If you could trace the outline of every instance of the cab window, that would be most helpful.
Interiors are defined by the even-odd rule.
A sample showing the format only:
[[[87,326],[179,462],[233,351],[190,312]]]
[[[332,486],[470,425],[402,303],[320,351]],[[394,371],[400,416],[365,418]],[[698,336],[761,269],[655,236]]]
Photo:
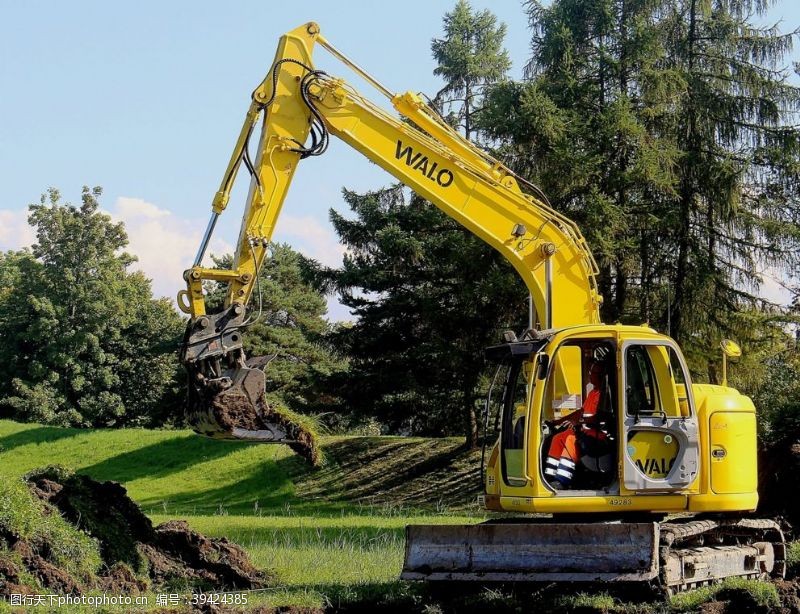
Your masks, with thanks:
[[[626,352],[626,406],[628,414],[638,415],[643,414],[652,414],[658,412],[660,408],[657,386],[653,367],[645,346],[630,346]]]
[[[690,415],[688,403],[685,372],[675,351],[671,346],[655,344],[629,345],[625,353],[625,397],[626,411],[628,415],[645,417],[654,415],[670,418]]]
[[[526,423],[528,391],[529,385],[527,363],[520,361],[513,365],[509,372],[503,405],[502,445],[503,453],[503,469],[504,477],[508,485],[517,486],[526,484],[525,471],[524,446],[527,427]]]
[[[581,408],[585,391],[583,376],[583,368],[582,347],[578,342],[567,342],[559,347],[553,356],[545,390],[545,400],[542,410],[542,420],[546,421],[559,419]]]

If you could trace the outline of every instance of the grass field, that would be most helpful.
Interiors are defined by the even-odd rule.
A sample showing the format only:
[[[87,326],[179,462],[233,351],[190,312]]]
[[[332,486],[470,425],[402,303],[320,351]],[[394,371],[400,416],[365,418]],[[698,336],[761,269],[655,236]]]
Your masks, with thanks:
[[[256,445],[211,441],[183,431],[115,430],[82,430],[26,425],[0,420],[0,480],[16,479],[30,470],[49,464],[61,464],[99,480],[120,481],[155,523],[181,517],[197,530],[213,537],[225,537],[245,547],[256,566],[273,571],[279,580],[268,589],[250,596],[250,604],[278,607],[297,606],[315,609],[329,605],[355,611],[396,611],[441,612],[524,611],[535,607],[542,611],[582,610],[647,612],[694,611],[728,588],[746,592],[759,607],[773,607],[778,597],[772,584],[735,581],[678,596],[669,603],[628,603],[628,596],[565,591],[555,586],[527,594],[524,589],[481,589],[476,595],[465,589],[441,602],[417,585],[397,581],[403,558],[405,524],[416,523],[477,523],[486,517],[474,504],[478,488],[479,454],[460,451],[458,440],[385,437],[330,437],[322,440],[327,465],[313,470],[284,446]],[[798,566],[800,548],[794,543],[790,551],[793,569]]]
[[[327,438],[323,443],[328,464],[313,471],[284,446],[256,445],[211,441],[183,431],[115,430],[95,431],[57,428],[0,421],[0,479],[14,478],[42,465],[61,464],[97,479],[119,481],[156,523],[175,518],[186,519],[192,527],[211,536],[224,536],[246,548],[257,566],[276,571],[280,584],[256,597],[267,604],[315,606],[406,589],[397,580],[402,563],[405,525],[411,523],[477,522],[485,518],[475,505],[478,455],[459,452],[459,441],[404,438]]]

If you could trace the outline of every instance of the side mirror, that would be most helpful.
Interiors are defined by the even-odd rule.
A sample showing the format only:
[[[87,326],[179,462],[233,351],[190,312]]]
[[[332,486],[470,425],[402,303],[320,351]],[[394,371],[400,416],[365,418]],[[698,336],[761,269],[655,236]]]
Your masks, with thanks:
[[[741,347],[736,343],[729,339],[723,339],[720,344],[722,350],[724,355],[729,358],[737,358],[741,357],[742,353]]]
[[[722,385],[726,387],[728,383],[727,378],[727,365],[728,359],[733,359],[741,357],[742,351],[739,345],[730,339],[723,339],[720,345],[723,353],[722,360],[722,364],[723,376]]]
[[[541,352],[538,356],[538,360],[537,379],[542,380],[546,379],[549,368],[550,360],[549,355]]]

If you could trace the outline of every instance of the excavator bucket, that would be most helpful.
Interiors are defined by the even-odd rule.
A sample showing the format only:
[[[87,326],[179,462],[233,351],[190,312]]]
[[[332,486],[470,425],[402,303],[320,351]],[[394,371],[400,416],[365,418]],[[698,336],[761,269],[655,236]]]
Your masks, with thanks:
[[[216,439],[228,439],[248,441],[286,443],[291,440],[285,427],[267,418],[271,410],[264,399],[265,389],[265,371],[251,363],[226,369],[222,377],[211,379],[199,377],[197,373],[190,374],[190,385],[189,404],[186,415],[188,423],[197,433]]]
[[[538,522],[500,523],[491,522],[474,525],[411,525],[406,527],[406,545],[404,565],[401,578],[408,580],[505,582],[516,581],[536,582],[547,581],[589,582],[598,581],[650,581],[658,575],[659,526],[656,522],[577,524],[542,521]]]
[[[187,327],[181,351],[181,359],[188,373],[188,404],[186,412],[187,423],[198,433],[212,438],[267,443],[284,443],[315,465],[322,461],[314,434],[293,419],[289,412],[269,405],[265,399],[266,385],[265,369],[275,356],[246,359],[242,346],[241,331],[246,325],[243,306],[234,305],[221,313],[199,317],[191,321]]]
[[[181,361],[188,372],[188,404],[186,410],[187,422],[197,433],[218,439],[284,443],[291,439],[286,428],[270,419],[268,406],[264,397],[266,390],[266,377],[264,371],[271,358],[263,358],[247,361],[243,351],[241,330],[246,326],[244,306],[233,305],[220,313],[198,317],[188,323],[181,349]]]

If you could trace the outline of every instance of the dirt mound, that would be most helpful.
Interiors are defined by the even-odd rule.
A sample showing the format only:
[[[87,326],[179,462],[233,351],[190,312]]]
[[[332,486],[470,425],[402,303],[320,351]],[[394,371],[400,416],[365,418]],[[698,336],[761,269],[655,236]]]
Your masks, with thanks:
[[[98,482],[86,476],[70,474],[56,468],[49,468],[27,476],[31,492],[44,503],[42,514],[60,513],[67,521],[97,540],[103,567],[98,576],[82,582],[54,564],[55,557],[50,556],[58,544],[32,544],[12,534],[0,534],[0,546],[4,541],[8,547],[7,557],[0,548],[0,596],[12,593],[32,593],[36,587],[26,586],[23,578],[33,576],[41,586],[61,594],[79,594],[87,588],[96,588],[120,594],[134,594],[161,587],[203,590],[231,590],[261,588],[270,580],[269,575],[255,568],[242,548],[223,539],[213,539],[192,531],[184,521],[171,521],[155,527],[128,496],[123,486],[113,482]]]
[[[780,580],[775,582],[776,587],[783,607],[788,608],[790,612],[800,612],[800,579],[795,578],[791,580]]]
[[[230,394],[216,396],[211,403],[214,419],[224,428],[231,431],[236,428],[258,431],[264,429],[269,429],[269,423],[281,428],[292,441],[287,444],[293,451],[305,459],[315,467],[322,465],[322,457],[319,443],[316,436],[309,427],[302,423],[302,417],[275,404],[268,403],[265,399],[260,408],[261,414],[254,412],[251,403],[244,394]]]
[[[47,560],[47,549],[41,554],[37,553],[27,541],[15,539],[13,535],[3,534],[3,540],[10,545],[10,554],[5,556],[0,555],[0,596],[6,596],[12,593],[27,594],[34,594],[36,590],[24,584],[24,575],[33,576],[44,587],[61,594],[77,594],[81,592],[77,581],[66,572]]]
[[[185,578],[201,580],[207,583],[210,588],[248,589],[264,587],[267,577],[254,567],[243,549],[224,538],[212,539],[190,529],[185,521],[170,521],[156,527],[156,544],[143,544],[150,563],[151,577],[160,582],[167,582],[183,572]],[[181,566],[178,570],[174,569],[177,562]]]
[[[758,512],[762,514],[783,519],[790,525],[794,534],[800,533],[800,507],[792,493],[800,492],[800,432],[794,432],[769,446],[762,446],[759,450],[758,464],[759,498]]]

